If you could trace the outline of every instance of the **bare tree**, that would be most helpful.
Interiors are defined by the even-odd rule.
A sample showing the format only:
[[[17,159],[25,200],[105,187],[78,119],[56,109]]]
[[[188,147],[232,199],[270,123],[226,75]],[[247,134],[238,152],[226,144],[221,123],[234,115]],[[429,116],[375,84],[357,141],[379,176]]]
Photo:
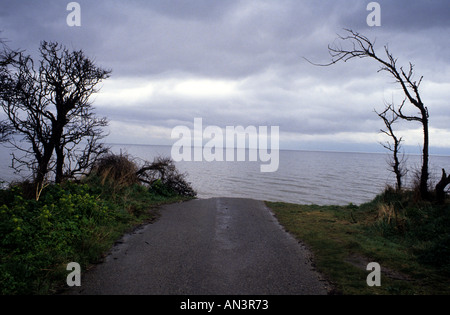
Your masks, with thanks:
[[[401,192],[402,186],[402,179],[405,174],[406,176],[407,170],[403,167],[404,161],[404,154],[400,158],[400,154],[401,144],[404,138],[396,136],[393,129],[393,124],[396,123],[399,117],[394,111],[392,105],[388,105],[383,112],[379,113],[375,111],[379,117],[383,120],[387,130],[381,129],[380,131],[393,139],[393,143],[388,141],[385,143],[381,143],[384,148],[388,150],[393,154],[392,158],[389,163],[392,168],[392,170],[396,176],[396,190]]]
[[[445,189],[449,184],[450,186],[450,175],[447,176],[445,169],[442,169],[442,175],[441,179],[438,183],[435,188],[436,195],[436,199],[438,203],[443,204],[445,203],[445,195],[446,197]]]
[[[21,157],[13,156],[13,165],[25,166],[33,170],[35,182],[38,187],[42,186],[50,171],[55,172],[55,182],[61,182],[66,176],[70,176],[90,165],[95,156],[104,151],[104,146],[97,141],[103,137],[102,128],[107,125],[106,118],[96,118],[93,113],[93,107],[89,100],[90,96],[98,91],[96,87],[101,81],[109,77],[110,71],[99,68],[81,51],[70,51],[57,43],[49,43],[45,41],[41,43],[40,52],[41,59],[37,68],[31,57],[21,52],[16,54],[8,64],[3,67],[0,79],[0,103],[8,119],[8,124],[21,139],[17,140],[14,138],[10,141],[14,147],[24,153]],[[23,142],[29,143],[29,147],[24,147]],[[80,145],[84,145],[85,149],[80,149]]]
[[[397,60],[390,52],[388,46],[384,46],[386,56],[384,60],[375,52],[374,45],[367,37],[346,28],[347,36],[339,36],[339,41],[350,44],[346,48],[335,42],[334,45],[329,45],[328,49],[332,59],[330,63],[326,64],[319,64],[319,66],[329,66],[342,61],[345,62],[355,58],[370,58],[376,61],[380,64],[380,68],[378,72],[385,71],[392,75],[398,84],[400,85],[405,96],[401,106],[397,109],[393,109],[396,115],[405,120],[410,121],[416,121],[422,123],[423,134],[422,166],[421,171],[419,187],[420,194],[423,199],[429,199],[429,194],[428,189],[429,171],[428,167],[429,161],[429,128],[428,130],[429,115],[427,107],[423,103],[419,92],[419,88],[423,78],[422,76],[418,81],[414,80],[414,68],[413,64],[409,63],[409,68],[405,71],[403,67],[398,67]],[[418,115],[414,116],[404,114],[404,107],[408,103],[418,110]]]

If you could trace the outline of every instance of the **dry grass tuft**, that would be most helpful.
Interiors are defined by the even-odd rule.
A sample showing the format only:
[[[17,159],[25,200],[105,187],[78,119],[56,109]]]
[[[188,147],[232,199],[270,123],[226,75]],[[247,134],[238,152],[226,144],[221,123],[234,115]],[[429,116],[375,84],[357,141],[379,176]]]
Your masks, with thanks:
[[[385,221],[389,224],[391,223],[391,219],[396,217],[395,207],[391,204],[380,204],[378,208],[378,217],[380,220]]]
[[[119,154],[121,155],[109,154],[101,157],[93,167],[91,172],[97,175],[101,180],[101,184],[103,185],[108,182],[109,183],[113,183],[116,188],[121,188],[133,185],[139,183],[139,180],[137,175],[138,167],[133,158],[127,155]]]

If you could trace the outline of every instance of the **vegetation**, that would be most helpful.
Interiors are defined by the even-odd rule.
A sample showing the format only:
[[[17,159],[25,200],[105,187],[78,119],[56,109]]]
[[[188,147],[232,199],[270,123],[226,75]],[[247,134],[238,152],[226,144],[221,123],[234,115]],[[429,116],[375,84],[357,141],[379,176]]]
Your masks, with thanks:
[[[301,205],[267,202],[268,206],[272,208],[281,224],[290,232],[309,246],[315,256],[315,262],[319,271],[326,275],[335,288],[335,294],[449,294],[450,268],[450,203],[440,204],[416,200],[418,192],[406,191],[398,192],[393,189],[387,189],[384,193],[376,197],[373,201],[363,205],[333,206]],[[369,262],[378,262],[381,266],[382,279],[380,287],[369,287],[365,281],[369,273],[366,269]]]
[[[383,147],[391,152],[392,152],[393,156],[389,162],[392,172],[396,175],[396,190],[401,191],[403,187],[403,178],[407,173],[408,171],[404,165],[405,160],[404,156],[400,157],[401,142],[402,143],[404,138],[400,137],[400,138],[394,133],[393,126],[397,121],[399,117],[392,108],[392,105],[388,105],[383,112],[379,113],[375,111],[377,114],[383,121],[387,129],[380,129],[380,131],[392,139],[393,143],[387,142],[382,144]]]
[[[134,159],[126,155],[113,155],[101,141],[105,136],[103,129],[107,124],[107,119],[95,117],[90,97],[97,92],[99,83],[108,78],[111,72],[98,67],[81,51],[71,51],[57,43],[42,42],[39,50],[41,59],[37,61],[23,52],[11,50],[0,38],[0,104],[6,116],[6,120],[0,122],[0,143],[7,142],[21,153],[20,157],[13,154],[12,167],[18,172],[24,167],[32,173],[31,180],[11,185],[9,189],[0,190],[0,294],[13,294],[52,293],[64,279],[68,262],[79,262],[83,268],[99,259],[121,234],[136,224],[153,219],[158,215],[154,205],[195,197],[196,193],[185,179],[185,175],[178,172],[172,160],[161,158],[139,166]]]
[[[431,200],[431,194],[429,190],[429,111],[427,106],[423,102],[420,91],[420,87],[423,80],[423,75],[419,80],[415,80],[415,73],[414,66],[410,61],[407,70],[398,64],[398,60],[390,51],[388,45],[384,46],[385,57],[380,56],[375,50],[375,41],[372,41],[367,37],[350,29],[345,29],[347,36],[339,36],[339,41],[327,46],[331,57],[331,62],[324,64],[320,64],[310,63],[321,66],[330,66],[341,62],[345,62],[355,59],[370,59],[376,62],[380,67],[378,72],[387,72],[395,81],[399,86],[404,95],[404,99],[399,107],[392,104],[387,104],[385,109],[382,113],[377,113],[379,117],[383,119],[387,130],[380,130],[394,140],[393,144],[388,142],[384,147],[393,153],[393,158],[390,164],[397,178],[397,187],[400,191],[402,184],[402,177],[406,174],[407,170],[403,168],[402,161],[399,160],[400,147],[403,140],[395,135],[392,126],[399,119],[410,122],[420,122],[423,130],[422,163],[418,187],[422,200]],[[446,186],[450,184],[450,177],[446,177],[445,169],[443,172],[443,178],[435,188],[436,195],[436,200],[442,204],[445,202],[443,197]],[[416,115],[405,114],[405,110],[410,111],[404,105],[409,105],[410,109],[419,111]]]
[[[190,199],[193,195],[182,195],[156,178],[150,185],[143,185],[136,178],[137,166],[130,157],[109,155],[95,165],[90,175],[78,181],[67,181],[63,183],[49,185],[43,189],[38,200],[34,199],[33,183],[12,184],[10,188],[0,191],[0,294],[50,294],[56,292],[61,285],[65,285],[67,274],[66,267],[69,262],[77,262],[85,269],[91,264],[97,262],[122,234],[140,224],[154,220],[158,215],[157,206],[164,203]]]
[[[60,184],[63,180],[87,173],[98,157],[108,150],[101,141],[105,136],[103,129],[107,124],[107,119],[96,117],[93,106],[89,100],[92,95],[98,92],[98,84],[108,78],[111,72],[96,66],[82,51],[70,51],[57,43],[43,41],[40,46],[40,60],[38,61],[21,51],[13,51],[0,42],[3,49],[0,53],[0,105],[6,116],[6,120],[2,121],[0,142],[7,142],[22,154],[17,155],[13,154],[13,167],[17,172],[25,168],[33,172],[33,183],[36,187],[36,191],[40,191],[47,182],[52,181]]]
[[[310,245],[317,256],[318,266],[336,285],[337,292],[346,294],[365,293],[409,293],[414,294],[449,293],[450,265],[450,206],[446,198],[446,189],[450,182],[450,177],[443,168],[441,178],[432,192],[430,188],[429,159],[429,111],[422,99],[420,89],[423,77],[416,80],[414,66],[411,62],[407,67],[402,67],[389,49],[388,45],[384,45],[384,55],[375,51],[375,41],[350,29],[346,29],[346,36],[339,36],[338,40],[328,47],[331,58],[331,62],[319,66],[328,66],[357,59],[370,59],[380,66],[378,72],[386,72],[395,80],[404,98],[400,105],[386,104],[385,110],[377,114],[383,121],[386,128],[380,130],[392,139],[393,143],[388,142],[382,145],[394,154],[389,164],[396,176],[396,189],[389,188],[372,202],[358,207],[351,205],[344,207],[331,206],[327,207],[291,205],[280,203],[270,203],[280,220],[290,231]],[[402,179],[407,171],[399,154],[403,138],[396,136],[393,127],[397,121],[418,122],[423,126],[422,164],[415,188],[411,191],[403,190]],[[384,286],[377,288],[368,287],[364,278],[367,274],[366,267],[371,260],[380,263],[385,269]],[[409,114],[412,110],[418,113],[414,115]]]
[[[107,119],[96,117],[89,97],[98,92],[97,86],[110,75],[111,71],[98,67],[81,51],[71,51],[57,43],[42,42],[39,50],[41,59],[37,62],[23,52],[11,50],[0,38],[0,105],[6,116],[6,120],[0,122],[0,143],[7,142],[23,154],[19,157],[13,154],[12,167],[18,172],[24,167],[32,173],[31,180],[11,185],[9,189],[0,190],[0,294],[13,294],[52,293],[64,279],[68,262],[79,262],[83,268],[99,259],[121,234],[136,224],[153,219],[158,215],[154,205],[195,197],[196,193],[185,179],[185,174],[179,173],[171,159],[158,157],[154,162],[146,162],[141,167],[131,156],[111,154],[106,146],[101,141],[105,136],[103,129],[107,124]]]

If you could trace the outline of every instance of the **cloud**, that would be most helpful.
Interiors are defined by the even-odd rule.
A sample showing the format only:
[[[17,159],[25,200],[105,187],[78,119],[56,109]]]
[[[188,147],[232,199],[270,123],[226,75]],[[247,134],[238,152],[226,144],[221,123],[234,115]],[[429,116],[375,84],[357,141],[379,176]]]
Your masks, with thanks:
[[[445,53],[450,43],[448,35],[450,8],[445,0],[379,1],[382,9],[382,27],[372,29],[366,25],[367,2],[355,0],[298,1],[294,0],[204,0],[186,1],[180,0],[80,1],[82,26],[74,29],[66,25],[67,3],[53,0],[39,1],[3,1],[0,16],[1,36],[8,39],[11,47],[25,49],[34,56],[41,40],[57,41],[72,49],[82,49],[101,66],[113,70],[112,77],[103,83],[103,87],[94,99],[98,114],[110,118],[110,141],[119,142],[159,143],[170,138],[170,129],[181,124],[190,125],[196,117],[202,117],[205,124],[221,126],[234,125],[279,125],[286,147],[298,147],[298,143],[320,143],[320,149],[335,148],[334,143],[344,146],[345,142],[378,146],[379,130],[383,125],[372,110],[383,108],[386,101],[400,103],[404,96],[387,72],[377,73],[380,66],[370,59],[357,60],[328,67],[315,67],[303,58],[319,63],[327,63],[330,59],[327,48],[345,28],[352,28],[375,40],[377,52],[382,56],[384,45],[388,44],[400,64],[407,67],[410,61],[414,63],[418,77],[425,76],[421,88],[423,98],[430,111],[430,121],[435,131],[432,135],[436,146],[450,147],[446,139],[450,114],[447,102],[450,96],[450,55]],[[418,127],[410,124],[401,124],[397,127],[415,141],[420,142],[420,133],[406,132]]]
[[[450,22],[448,18],[450,14],[450,8],[447,0],[421,1],[397,1],[381,0],[379,2],[382,7],[383,21],[383,25],[395,32],[401,31],[404,32],[409,33],[426,29],[450,28]]]

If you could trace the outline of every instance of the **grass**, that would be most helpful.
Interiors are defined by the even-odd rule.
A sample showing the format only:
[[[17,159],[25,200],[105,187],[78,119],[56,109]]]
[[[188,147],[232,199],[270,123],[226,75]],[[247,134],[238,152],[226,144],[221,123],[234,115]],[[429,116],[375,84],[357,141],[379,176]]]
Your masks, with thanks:
[[[351,205],[345,206],[332,206],[300,205],[276,202],[266,202],[274,212],[279,221],[286,229],[310,248],[314,255],[317,269],[326,276],[333,286],[333,294],[357,295],[376,294],[386,295],[396,294],[409,295],[416,294],[423,295],[450,294],[450,257],[448,247],[448,239],[450,231],[450,205],[440,206],[423,203],[406,202],[410,197],[396,197],[395,201],[403,200],[403,203],[393,202],[386,192],[371,202],[360,206]],[[366,280],[370,272],[365,269],[370,262],[378,262],[381,267],[381,287],[368,287]]]

